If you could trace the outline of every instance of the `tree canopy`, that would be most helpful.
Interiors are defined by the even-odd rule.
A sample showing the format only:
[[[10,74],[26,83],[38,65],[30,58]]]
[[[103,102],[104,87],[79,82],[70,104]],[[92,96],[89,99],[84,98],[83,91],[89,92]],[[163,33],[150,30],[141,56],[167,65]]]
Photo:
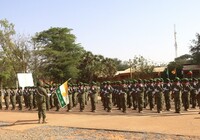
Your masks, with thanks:
[[[35,47],[35,54],[37,57],[37,67],[40,71],[35,74],[38,75],[42,77],[49,77],[49,80],[52,80],[56,82],[62,82],[68,79],[69,78],[77,78],[79,70],[78,70],[77,66],[79,63],[80,59],[84,52],[83,48],[79,44],[75,43],[76,39],[75,35],[71,34],[71,29],[65,28],[51,28],[48,30],[46,30],[36,34],[33,38],[33,40]]]

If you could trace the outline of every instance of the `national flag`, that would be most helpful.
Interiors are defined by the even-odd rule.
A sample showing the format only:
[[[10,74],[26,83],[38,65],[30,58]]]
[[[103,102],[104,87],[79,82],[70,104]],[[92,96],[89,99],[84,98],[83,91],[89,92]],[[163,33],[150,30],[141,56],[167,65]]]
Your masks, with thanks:
[[[175,69],[170,72],[175,75],[176,73],[176,69]]]
[[[56,94],[61,107],[63,108],[68,104],[69,104],[68,89],[68,81],[67,81],[60,86],[58,88],[56,91]]]

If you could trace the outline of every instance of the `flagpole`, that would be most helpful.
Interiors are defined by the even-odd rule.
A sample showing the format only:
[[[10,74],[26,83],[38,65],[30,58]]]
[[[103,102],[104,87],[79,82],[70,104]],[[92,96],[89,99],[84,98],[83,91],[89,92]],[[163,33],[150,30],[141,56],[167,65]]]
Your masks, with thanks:
[[[67,81],[67,82],[71,80],[71,79],[70,77]]]
[[[167,67],[167,78],[169,78],[169,72]]]

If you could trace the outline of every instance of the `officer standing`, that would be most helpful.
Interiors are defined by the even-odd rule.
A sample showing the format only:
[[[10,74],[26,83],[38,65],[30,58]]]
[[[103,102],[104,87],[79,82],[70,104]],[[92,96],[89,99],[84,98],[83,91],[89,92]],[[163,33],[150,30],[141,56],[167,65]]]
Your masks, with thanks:
[[[39,120],[38,123],[41,123],[41,118],[43,119],[42,123],[47,123],[46,120],[46,99],[48,96],[46,91],[44,87],[43,89],[43,83],[40,81],[38,81],[37,84],[37,90],[36,88],[37,95],[38,111],[38,116]]]

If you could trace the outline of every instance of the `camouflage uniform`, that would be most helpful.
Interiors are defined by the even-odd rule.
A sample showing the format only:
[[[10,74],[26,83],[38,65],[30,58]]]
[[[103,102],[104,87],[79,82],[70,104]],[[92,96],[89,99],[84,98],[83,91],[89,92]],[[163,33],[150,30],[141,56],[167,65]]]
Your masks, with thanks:
[[[78,99],[80,106],[80,111],[82,112],[85,108],[85,89],[82,83],[80,83],[80,85],[78,89]]]
[[[150,110],[153,110],[154,108],[154,101],[155,103],[154,98],[154,94],[155,94],[154,90],[154,86],[153,79],[151,79],[149,84],[147,86],[147,92],[149,104]]]
[[[94,82],[92,82],[92,85],[89,90],[89,94],[91,102],[91,110],[92,112],[96,112],[97,97],[97,94],[98,90],[96,86],[96,83]]]
[[[191,95],[191,100],[192,108],[196,108],[197,104],[197,80],[194,78],[190,85],[191,85],[191,92],[190,97]]]
[[[182,100],[185,111],[188,111],[190,103],[190,92],[191,88],[189,84],[187,79],[183,79],[183,83],[182,96]]]
[[[181,95],[182,87],[179,81],[179,79],[177,76],[174,83],[172,86],[172,92],[174,100],[175,106],[175,113],[180,113],[181,109]]]
[[[156,100],[157,102],[157,113],[161,113],[163,108],[163,91],[162,93],[163,90],[161,84],[159,82],[161,81],[157,80],[157,82],[154,88]]]
[[[4,95],[5,105],[6,106],[5,110],[8,110],[10,102],[9,103],[10,94],[8,89],[7,87],[4,91]]]
[[[138,80],[137,91],[137,96],[138,108],[138,112],[141,113],[143,112],[144,102],[144,86],[141,79]]]
[[[69,84],[68,88],[68,92],[69,104],[67,106],[67,110],[69,113],[72,109],[73,103],[72,97],[73,93],[73,87],[72,89],[71,84]]]
[[[111,112],[112,106],[112,95],[113,89],[111,85],[110,86],[110,82],[107,82],[107,85],[105,91],[105,107],[107,108],[107,112]]]
[[[12,110],[15,110],[16,104],[16,93],[14,88],[13,87],[10,91],[10,99],[12,106]]]
[[[124,82],[122,86],[121,84],[120,91],[120,95],[122,110],[122,112],[126,113],[127,107],[127,95],[128,89],[126,84]]]
[[[47,96],[48,96],[46,91],[45,88],[42,87],[43,85],[40,80],[37,84],[37,88],[36,90],[37,94],[36,98],[37,96],[38,111],[39,124],[41,121],[41,116],[43,119],[43,123],[46,123],[46,100]]]
[[[136,110],[138,105],[137,94],[137,86],[136,85],[137,81],[135,80],[134,80],[132,85],[131,88],[131,89],[132,103],[133,101],[132,105],[133,103],[133,110]]]
[[[22,88],[19,88],[17,92],[18,98],[17,97],[18,101],[19,106],[18,104],[19,110],[22,110],[23,106],[22,108],[23,96]]]
[[[34,109],[33,108],[33,103],[34,89],[33,88],[29,88],[29,92],[27,93],[29,93],[28,97],[29,109],[30,110]]]
[[[164,82],[163,89],[165,102],[166,110],[169,111],[170,111],[171,107],[171,88],[170,79],[167,79],[166,82],[165,84]]]

